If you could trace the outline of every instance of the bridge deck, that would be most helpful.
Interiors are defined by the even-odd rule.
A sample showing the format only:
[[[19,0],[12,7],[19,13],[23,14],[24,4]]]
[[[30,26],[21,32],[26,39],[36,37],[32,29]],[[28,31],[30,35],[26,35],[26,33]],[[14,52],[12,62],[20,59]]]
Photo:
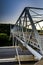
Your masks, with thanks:
[[[2,47],[4,48],[0,48],[0,62],[12,62],[15,61],[13,62],[17,61],[18,61],[18,60],[15,47],[10,48],[6,48]],[[19,54],[20,61],[36,61],[34,57],[28,50],[22,51],[23,50],[19,47],[17,47]]]

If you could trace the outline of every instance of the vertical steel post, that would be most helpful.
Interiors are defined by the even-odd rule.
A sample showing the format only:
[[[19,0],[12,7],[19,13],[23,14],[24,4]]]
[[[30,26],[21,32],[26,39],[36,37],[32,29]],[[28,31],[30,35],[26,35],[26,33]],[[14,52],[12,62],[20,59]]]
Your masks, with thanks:
[[[13,45],[14,47],[14,33],[11,35],[13,35],[12,38],[13,36],[12,40]]]
[[[27,15],[25,11],[25,16],[26,28],[26,33],[27,31]]]

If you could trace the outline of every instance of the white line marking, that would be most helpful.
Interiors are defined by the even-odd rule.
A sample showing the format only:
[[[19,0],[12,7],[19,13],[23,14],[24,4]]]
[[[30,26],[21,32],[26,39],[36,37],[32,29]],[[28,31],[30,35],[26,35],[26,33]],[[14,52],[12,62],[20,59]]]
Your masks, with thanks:
[[[7,58],[5,59],[0,59],[0,63],[3,62],[13,62],[17,59],[15,58]]]

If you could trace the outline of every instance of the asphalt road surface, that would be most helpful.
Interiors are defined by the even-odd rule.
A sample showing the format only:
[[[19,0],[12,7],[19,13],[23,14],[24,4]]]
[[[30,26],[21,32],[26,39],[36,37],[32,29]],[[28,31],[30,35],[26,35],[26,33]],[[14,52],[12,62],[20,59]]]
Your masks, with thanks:
[[[13,62],[8,61],[10,62],[5,62],[6,60],[3,62],[2,63],[1,59],[13,58],[15,58],[15,55],[18,55],[16,53],[16,49],[13,47],[0,47],[0,65],[15,65],[15,62],[11,59],[12,61]],[[17,48],[19,53],[19,55],[30,55],[31,54],[28,50],[26,51],[22,51],[22,49],[21,48]]]
[[[16,49],[13,47],[8,48],[10,47],[6,48],[8,47],[4,48],[0,48],[0,59],[3,58],[14,58],[16,56],[14,55],[18,55],[16,53]],[[31,54],[28,50],[26,51],[22,51],[22,49],[21,48],[17,48],[19,53],[19,55],[27,55]]]
[[[0,65],[19,65],[19,64],[14,62],[12,63],[13,62],[10,62],[6,63],[0,63]],[[37,62],[23,62],[25,63],[21,63],[21,65],[33,65]]]

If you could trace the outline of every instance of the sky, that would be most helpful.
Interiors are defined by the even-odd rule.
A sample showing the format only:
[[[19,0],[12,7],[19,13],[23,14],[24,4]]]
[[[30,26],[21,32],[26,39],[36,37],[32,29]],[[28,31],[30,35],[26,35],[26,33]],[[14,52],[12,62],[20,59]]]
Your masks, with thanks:
[[[43,0],[0,0],[0,23],[15,23],[17,20],[22,11],[23,11],[24,7],[30,7],[28,6],[32,7],[30,6],[35,7],[39,7],[43,8]]]

